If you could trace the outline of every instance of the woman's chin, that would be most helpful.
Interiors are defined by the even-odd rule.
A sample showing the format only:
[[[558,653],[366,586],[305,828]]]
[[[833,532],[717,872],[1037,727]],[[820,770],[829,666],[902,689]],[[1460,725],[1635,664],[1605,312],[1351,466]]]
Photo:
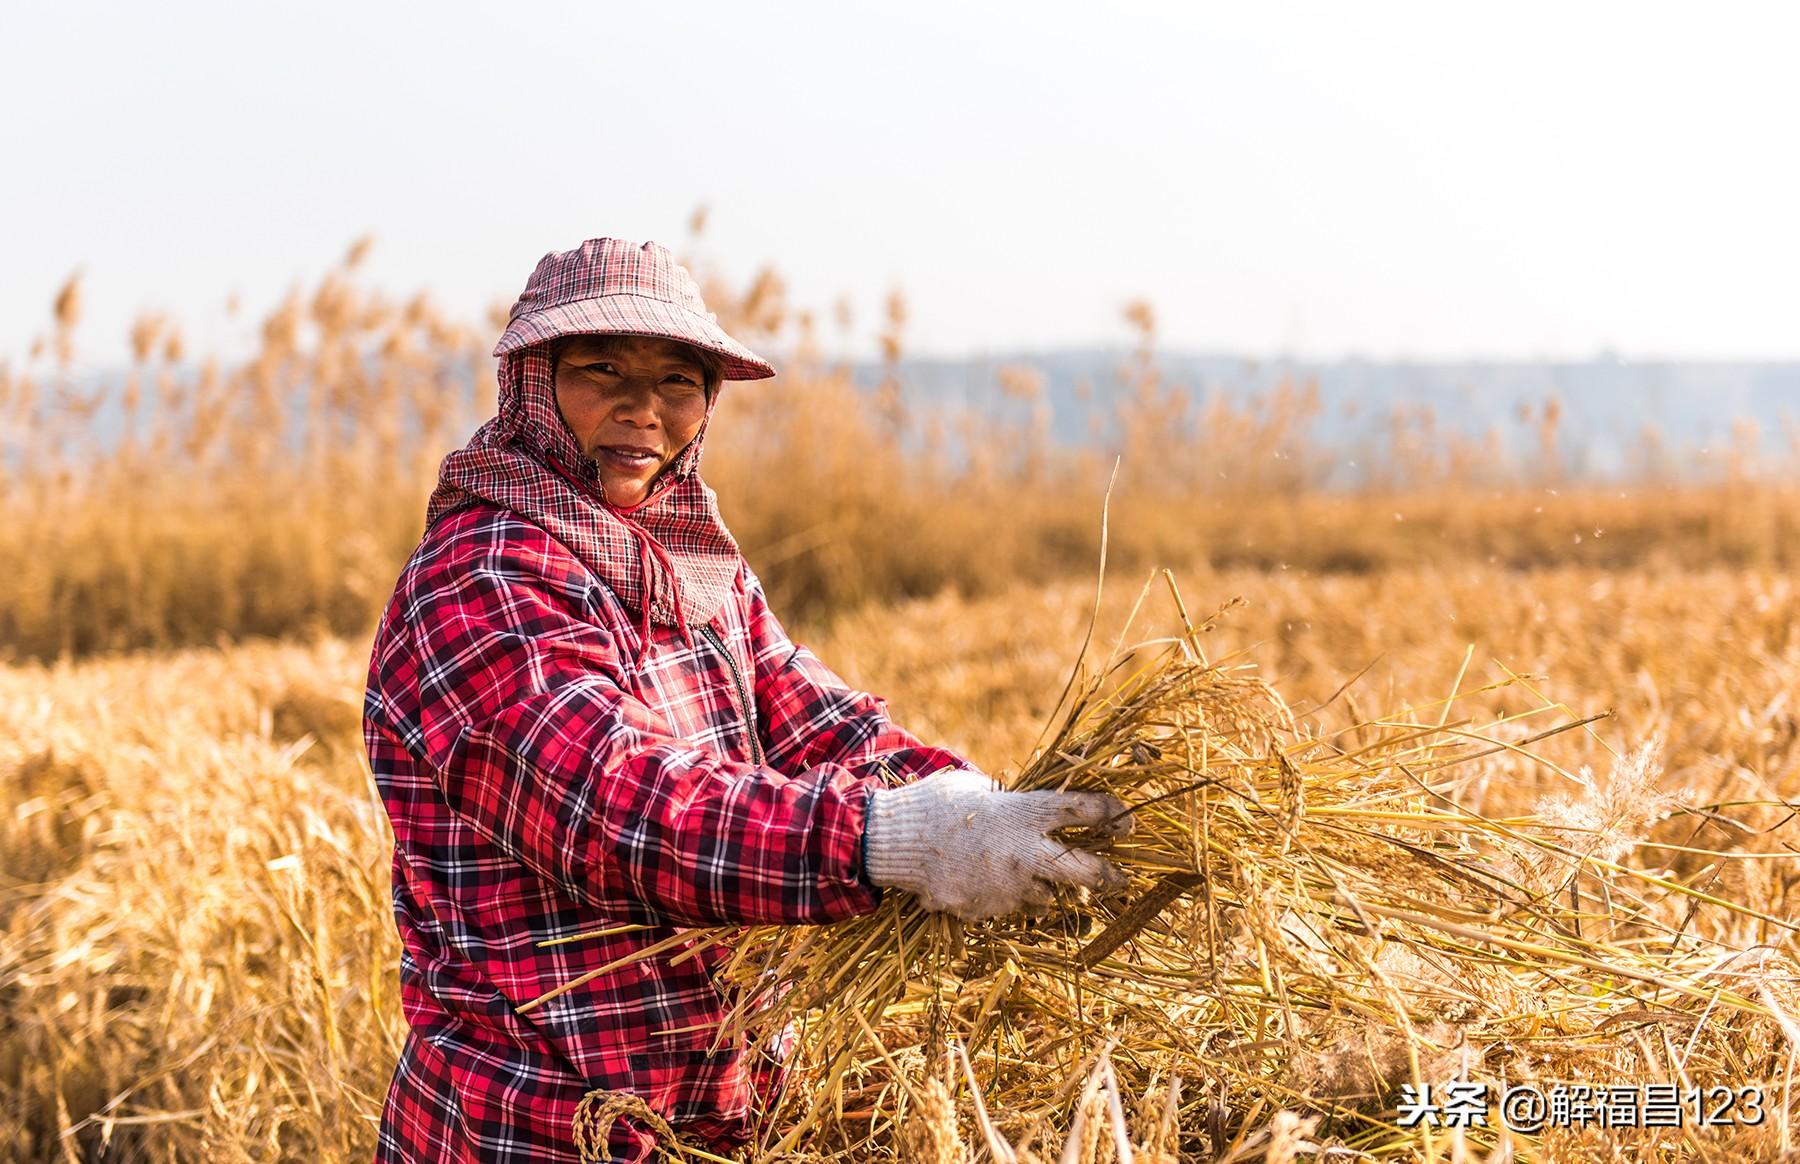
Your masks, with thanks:
[[[605,496],[608,502],[616,506],[627,507],[641,503],[647,495],[648,481],[640,478],[603,475],[601,481]]]

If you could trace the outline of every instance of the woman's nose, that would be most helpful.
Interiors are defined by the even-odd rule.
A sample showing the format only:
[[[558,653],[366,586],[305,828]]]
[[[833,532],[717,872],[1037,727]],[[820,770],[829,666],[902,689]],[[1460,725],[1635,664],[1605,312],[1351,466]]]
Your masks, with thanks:
[[[653,380],[632,378],[621,383],[613,409],[614,417],[621,420],[629,420],[642,425],[653,424],[657,417],[655,406],[656,398]]]

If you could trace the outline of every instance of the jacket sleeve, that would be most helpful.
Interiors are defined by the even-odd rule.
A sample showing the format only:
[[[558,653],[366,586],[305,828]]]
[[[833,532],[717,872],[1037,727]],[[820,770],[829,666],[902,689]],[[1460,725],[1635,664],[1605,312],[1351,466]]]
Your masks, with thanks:
[[[804,647],[793,642],[769,607],[758,579],[744,566],[755,677],[757,711],[769,764],[783,771],[801,771],[822,764],[843,766],[860,775],[880,776],[886,784],[904,783],[946,768],[973,768],[969,761],[948,749],[926,745],[891,721],[885,701],[853,688]]]
[[[628,691],[616,638],[582,614],[592,577],[560,544],[545,536],[454,547],[406,584],[411,647],[404,703],[416,700],[415,747],[452,810],[493,847],[579,899],[631,920],[689,925],[824,922],[868,911],[878,900],[857,869],[868,785],[838,764],[810,764],[790,778],[772,769],[727,761],[673,734],[662,717]]]

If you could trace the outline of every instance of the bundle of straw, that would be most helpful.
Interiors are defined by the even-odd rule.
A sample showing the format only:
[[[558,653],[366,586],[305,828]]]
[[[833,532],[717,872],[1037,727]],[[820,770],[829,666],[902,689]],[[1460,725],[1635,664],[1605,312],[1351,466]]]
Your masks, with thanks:
[[[1730,941],[1735,918],[1790,937],[1792,924],[1712,897],[1669,874],[1623,866],[1617,830],[1683,810],[1655,794],[1650,750],[1620,761],[1609,812],[1491,818],[1459,802],[1458,768],[1504,749],[1528,757],[1531,743],[1587,724],[1552,702],[1476,729],[1450,717],[1462,689],[1437,704],[1321,735],[1303,732],[1281,698],[1240,659],[1210,660],[1174,582],[1163,573],[1182,631],[1114,651],[1091,673],[1078,662],[1042,741],[1011,787],[1107,790],[1132,807],[1136,831],[1097,846],[1131,875],[1131,889],[1106,901],[1069,896],[1048,916],[963,924],[891,892],[873,914],[825,927],[760,927],[706,936],[736,947],[726,973],[743,998],[724,1037],[768,1041],[790,1026],[799,1039],[786,1101],[767,1121],[759,1158],[962,1158],[956,1093],[968,1094],[968,1121],[992,1159],[1168,1159],[1205,1150],[1222,1159],[1279,1158],[1306,1149],[1405,1156],[1445,1134],[1395,1120],[1400,1085],[1564,1079],[1625,1083],[1778,1074],[1778,1049],[1800,988],[1787,955]],[[1492,1148],[1509,1134],[1492,1125],[1456,1134]],[[1565,718],[1528,735],[1527,716]],[[1123,1112],[1137,1108],[1136,1146]]]

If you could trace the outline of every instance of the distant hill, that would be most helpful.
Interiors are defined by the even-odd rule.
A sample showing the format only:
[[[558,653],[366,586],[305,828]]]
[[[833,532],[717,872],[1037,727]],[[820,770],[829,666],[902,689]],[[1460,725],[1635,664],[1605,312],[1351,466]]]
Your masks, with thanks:
[[[1608,479],[1626,472],[1646,426],[1653,426],[1683,462],[1724,453],[1739,419],[1756,423],[1762,452],[1800,460],[1800,362],[1631,362],[1605,356],[1584,362],[1382,363],[1360,360],[1319,363],[1160,353],[1154,358],[1167,383],[1184,385],[1199,402],[1220,392],[1239,402],[1252,401],[1284,381],[1314,380],[1321,406],[1307,436],[1324,447],[1352,449],[1386,434],[1396,409],[1430,409],[1438,429],[1477,438],[1492,429],[1510,454],[1536,448],[1536,424],[1522,419],[1523,409],[1540,418],[1546,401],[1555,399],[1561,411],[1557,439],[1570,472],[1583,477]],[[1032,367],[1042,374],[1055,439],[1068,444],[1106,444],[1115,434],[1105,425],[1096,434],[1089,423],[1093,413],[1107,414],[1122,392],[1129,352],[1115,348],[990,355],[962,360],[903,360],[898,371],[908,399],[968,407],[993,416],[1026,408],[1000,391],[1001,368]],[[856,381],[873,386],[884,374],[879,363],[855,366]],[[1089,399],[1080,399],[1081,384],[1089,384]]]

